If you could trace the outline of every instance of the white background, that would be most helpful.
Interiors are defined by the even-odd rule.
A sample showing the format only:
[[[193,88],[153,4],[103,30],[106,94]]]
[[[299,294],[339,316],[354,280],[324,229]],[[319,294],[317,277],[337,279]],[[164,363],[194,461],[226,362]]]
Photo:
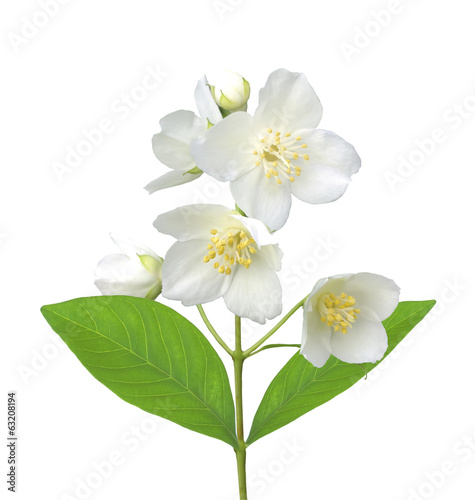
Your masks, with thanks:
[[[306,295],[319,277],[348,272],[371,271],[393,278],[402,289],[402,300],[438,299],[438,306],[390,359],[363,381],[339,397],[251,446],[248,451],[249,496],[251,500],[310,499],[404,500],[474,498],[475,452],[461,441],[475,436],[473,291],[474,281],[473,211],[475,92],[473,9],[469,1],[392,0],[337,0],[326,2],[268,0],[92,1],[50,2],[48,15],[37,0],[3,2],[1,9],[2,113],[0,253],[2,302],[2,334],[8,345],[2,349],[2,408],[6,415],[6,390],[17,390],[19,417],[19,485],[16,499],[177,499],[236,500],[234,452],[226,445],[130,407],[98,383],[54,336],[40,314],[40,305],[98,293],[92,282],[96,261],[116,250],[108,235],[110,231],[134,238],[164,255],[172,239],[157,233],[151,224],[158,214],[190,202],[232,203],[227,188],[204,176],[197,182],[150,196],[141,188],[167,170],[156,161],[149,142],[162,116],[177,109],[194,109],[193,92],[196,81],[207,71],[222,67],[240,72],[252,84],[251,113],[256,106],[258,91],[271,71],[280,67],[305,73],[325,107],[321,127],[336,132],[356,146],[364,164],[342,199],[326,206],[308,206],[295,200],[288,225],[278,234],[284,254],[285,311]],[[245,367],[245,411],[247,429],[268,383],[294,351],[281,348],[250,359]],[[110,119],[111,130],[71,172],[59,176],[52,167],[105,119]],[[228,341],[232,318],[220,301],[206,309]],[[299,343],[302,317],[297,313],[275,339]],[[137,90],[150,70],[166,73],[154,90]],[[197,323],[205,331],[195,309],[160,299]],[[262,328],[245,327],[246,344],[251,345],[273,322]],[[113,455],[121,463],[102,468],[107,477],[97,476],[95,466]],[[433,474],[451,462],[450,475]],[[2,447],[1,469],[6,472],[6,448]],[[438,144],[426,142],[434,133],[441,139]],[[139,97],[129,104],[119,104],[130,95]],[[80,493],[85,480],[94,486]]]

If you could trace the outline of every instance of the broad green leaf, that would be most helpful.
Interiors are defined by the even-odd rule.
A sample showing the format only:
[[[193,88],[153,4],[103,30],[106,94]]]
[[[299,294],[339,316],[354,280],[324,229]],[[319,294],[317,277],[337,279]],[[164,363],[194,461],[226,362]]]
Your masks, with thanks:
[[[328,362],[321,368],[316,368],[299,353],[296,353],[276,376],[268,388],[255,415],[247,442],[251,444],[266,435],[286,425],[313,409],[327,402],[353,385],[381,362],[374,364],[369,363],[358,365],[345,363],[331,356]],[[388,356],[391,352],[426,315],[434,305],[436,301],[422,301],[418,302],[401,302],[391,316],[383,322],[388,335],[389,346],[384,358]]]
[[[81,298],[62,303],[44,306],[41,311],[48,322],[92,375],[122,399],[148,412],[170,420],[189,429],[221,440],[235,447],[236,443],[234,403],[226,371],[221,359],[202,333],[190,322],[172,309],[151,300],[122,296],[105,296]]]

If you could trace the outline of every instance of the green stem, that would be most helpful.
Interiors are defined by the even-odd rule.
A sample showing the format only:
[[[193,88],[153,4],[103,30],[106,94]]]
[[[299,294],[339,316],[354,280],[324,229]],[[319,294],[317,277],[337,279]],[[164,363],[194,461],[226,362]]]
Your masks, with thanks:
[[[225,351],[231,356],[233,356],[233,352],[222,339],[211,324],[205,313],[203,308],[202,305],[197,305],[197,307],[202,318],[207,327],[210,332]]]
[[[248,356],[250,357],[264,350],[273,348],[284,347],[291,347],[300,348],[301,346],[301,344],[269,344],[255,351]]]
[[[244,359],[248,357],[256,350],[267,340],[287,321],[299,308],[303,306],[308,296],[306,296],[289,311],[268,333],[252,346],[243,353]]]
[[[246,467],[246,444],[244,440],[243,409],[242,384],[242,379],[243,365],[245,358],[243,354],[241,342],[241,317],[235,316],[235,349],[233,354],[234,366],[235,391],[236,407],[236,420],[237,430],[238,446],[235,450],[237,463],[240,500],[247,500]]]

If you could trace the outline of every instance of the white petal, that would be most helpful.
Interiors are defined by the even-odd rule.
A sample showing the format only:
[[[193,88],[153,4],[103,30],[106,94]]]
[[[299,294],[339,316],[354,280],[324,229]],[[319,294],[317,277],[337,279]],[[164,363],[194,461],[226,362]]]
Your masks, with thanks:
[[[198,81],[194,94],[197,107],[201,117],[210,121],[214,125],[223,119],[218,106],[215,101],[211,93],[206,76],[205,76]]]
[[[190,148],[192,140],[203,135],[207,128],[207,122],[197,116],[191,111],[180,110],[167,115],[160,120],[161,132],[153,136],[152,141],[152,146],[156,157],[164,164],[173,169],[186,171],[196,167],[191,155]]]
[[[272,319],[282,312],[282,291],[280,282],[275,272],[266,260],[265,256],[258,252],[252,256],[252,263],[247,270],[243,265],[235,265],[232,273],[233,279],[230,287],[224,296],[225,303],[229,310],[238,316],[247,318],[264,325],[266,319]]]
[[[274,178],[267,179],[263,168],[257,167],[234,181],[230,185],[232,194],[238,206],[250,217],[258,219],[265,223],[272,230],[276,230],[281,228],[285,223],[288,218],[291,206],[290,182],[285,179],[279,186]]]
[[[311,363],[318,368],[324,366],[331,354],[331,343],[330,345],[331,332],[329,327],[321,322],[317,311],[308,311],[308,301],[304,309],[303,329],[302,336],[302,341],[300,353]]]
[[[294,163],[302,168],[300,177],[296,177],[291,186],[292,193],[301,200],[310,203],[326,203],[336,200],[344,194],[351,179],[351,175],[357,172],[361,165],[361,161],[353,146],[348,143],[334,133],[322,130],[315,130],[310,132],[301,133],[303,142],[307,143],[307,148],[299,152],[308,154],[309,160],[300,159]]]
[[[352,328],[348,328],[348,333],[344,334],[340,332],[333,332],[331,336],[331,342],[332,354],[339,359],[348,363],[363,363],[367,362],[374,363],[382,359],[388,347],[388,341],[387,334],[379,318],[369,309],[360,308],[361,310]]]
[[[202,170],[220,181],[227,181],[232,180],[254,168],[255,156],[252,155],[253,145],[257,140],[251,127],[252,116],[244,112],[237,112],[230,115],[207,131],[204,136],[192,142],[191,152],[197,166]]]
[[[323,287],[328,283],[331,278],[321,278],[321,279],[317,281],[308,297],[305,307],[309,307],[310,311],[314,310],[316,304],[314,302],[314,298],[316,299],[321,295]]]
[[[273,245],[267,245],[260,247],[260,251],[275,271],[280,271],[282,266],[283,251],[282,251],[277,243]]]
[[[259,91],[259,105],[256,111],[254,123],[257,129],[274,128],[283,132],[294,132],[301,129],[317,127],[321,119],[323,111],[320,101],[315,92],[302,73],[294,73],[284,69],[279,69],[270,74],[265,86]]]
[[[162,294],[166,299],[179,300],[186,306],[201,304],[215,300],[225,294],[231,284],[231,276],[219,273],[213,266],[213,261],[204,264],[203,258],[207,253],[207,246],[208,240],[192,240],[184,242],[176,242],[166,254],[162,271],[163,281],[163,289]]]
[[[103,295],[125,295],[144,298],[156,298],[160,290],[157,288],[157,294],[153,297],[147,297],[149,293],[158,283],[158,279],[147,271],[138,258],[133,259],[121,254],[113,254],[107,256],[100,261],[96,267],[95,272],[96,279],[95,284]]]
[[[347,293],[355,298],[358,309],[362,307],[371,309],[378,317],[381,321],[389,317],[397,306],[399,301],[400,290],[394,281],[378,274],[368,273],[357,273],[348,279],[346,286]]]
[[[259,248],[264,245],[271,245],[276,243],[276,239],[274,235],[272,235],[264,223],[257,219],[252,218],[248,217],[244,217],[240,215],[232,215],[232,219],[233,218],[239,221],[242,225],[250,234],[255,241]]]
[[[139,255],[149,255],[161,261],[163,260],[152,250],[148,247],[144,245],[137,243],[130,239],[119,235],[115,233],[111,233],[110,236],[113,241],[124,254],[130,257],[136,258]]]
[[[203,173],[195,174],[191,174],[184,170],[173,170],[170,171],[146,185],[145,188],[150,194],[160,190],[184,184],[195,180],[199,178]]]
[[[233,213],[230,209],[221,205],[199,204],[180,207],[169,212],[159,215],[155,221],[154,226],[159,232],[173,236],[180,241],[184,241],[192,239],[200,239],[209,240],[212,236],[210,232],[212,229],[223,230],[227,227],[228,220],[228,216]]]

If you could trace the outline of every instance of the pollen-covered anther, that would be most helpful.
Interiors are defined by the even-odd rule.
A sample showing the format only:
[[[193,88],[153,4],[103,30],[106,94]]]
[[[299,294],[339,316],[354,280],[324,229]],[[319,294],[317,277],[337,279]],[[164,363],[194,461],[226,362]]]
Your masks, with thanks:
[[[354,307],[356,303],[355,298],[343,292],[338,297],[331,293],[327,294],[320,298],[317,306],[321,316],[320,315],[321,322],[332,328],[336,332],[341,331],[344,335],[348,332],[347,328],[351,328],[357,319],[357,315],[360,313],[360,309]]]
[[[256,253],[257,249],[255,240],[251,237],[242,229],[235,228],[220,233],[216,230],[211,230],[212,238],[210,239],[212,243],[207,244],[207,253],[203,259],[203,263],[208,263],[214,259],[213,267],[221,274],[228,275],[232,273],[234,265],[239,264],[243,265],[247,270],[252,263],[250,256]]]
[[[302,167],[293,164],[294,161],[301,160],[308,161],[310,158],[308,154],[303,154],[299,153],[299,148],[308,148],[307,143],[299,144],[303,137],[294,135],[289,132],[282,133],[278,131],[273,132],[273,128],[267,128],[262,131],[255,148],[252,152],[254,156],[258,155],[261,159],[253,162],[255,166],[264,168],[264,176],[268,179],[274,178],[275,182],[280,186],[286,178],[290,182],[294,182],[301,174]]]

